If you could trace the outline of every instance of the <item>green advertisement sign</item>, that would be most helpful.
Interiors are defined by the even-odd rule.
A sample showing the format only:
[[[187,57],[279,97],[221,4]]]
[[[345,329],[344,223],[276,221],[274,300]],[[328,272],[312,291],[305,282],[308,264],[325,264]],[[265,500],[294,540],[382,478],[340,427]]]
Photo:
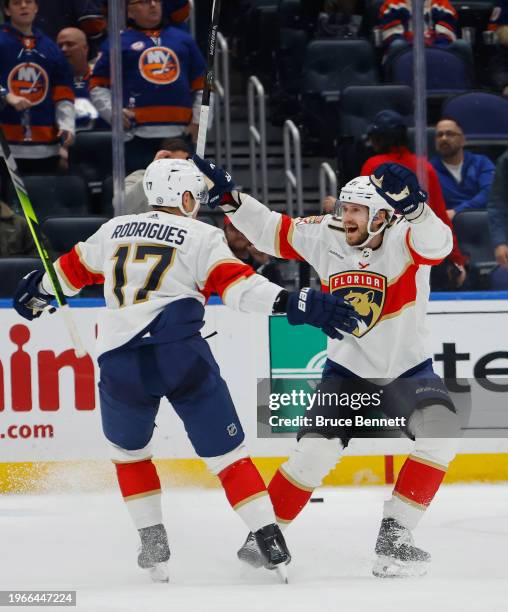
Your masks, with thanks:
[[[288,323],[285,316],[271,316],[269,320],[270,360],[270,392],[280,394],[308,393],[312,393],[321,377],[326,358],[327,337],[323,332],[309,325],[293,326]],[[306,415],[306,405],[300,401],[278,408],[278,415],[292,419]],[[300,428],[298,424],[272,427],[272,433],[296,433]]]

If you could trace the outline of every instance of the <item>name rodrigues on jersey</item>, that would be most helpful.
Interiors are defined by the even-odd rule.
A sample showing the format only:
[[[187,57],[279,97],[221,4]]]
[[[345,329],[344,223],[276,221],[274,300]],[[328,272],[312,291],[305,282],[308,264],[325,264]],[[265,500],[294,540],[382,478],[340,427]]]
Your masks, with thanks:
[[[119,238],[132,237],[147,238],[161,241],[175,246],[179,246],[183,244],[187,233],[186,229],[180,228],[166,224],[145,222],[132,221],[124,224],[118,225],[114,230],[110,239]]]

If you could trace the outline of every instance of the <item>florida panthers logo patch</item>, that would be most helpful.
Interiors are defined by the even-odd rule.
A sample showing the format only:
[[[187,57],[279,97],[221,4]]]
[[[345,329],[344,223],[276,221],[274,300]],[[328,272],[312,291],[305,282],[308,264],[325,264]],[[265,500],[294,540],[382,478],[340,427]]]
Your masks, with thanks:
[[[47,95],[49,88],[49,80],[47,72],[38,64],[29,62],[17,65],[11,71],[8,77],[8,90],[17,96],[21,96],[29,100],[33,105],[37,105],[44,101]]]
[[[354,336],[361,337],[373,328],[381,316],[385,300],[387,283],[386,277],[376,273],[361,271],[348,271],[330,276],[330,292],[343,299],[353,307],[360,318],[357,328],[353,332]]]
[[[166,85],[172,83],[178,79],[180,75],[180,66],[178,58],[175,52],[166,47],[159,46],[147,48],[140,56],[139,61],[139,69],[142,76],[149,82],[160,85]]]

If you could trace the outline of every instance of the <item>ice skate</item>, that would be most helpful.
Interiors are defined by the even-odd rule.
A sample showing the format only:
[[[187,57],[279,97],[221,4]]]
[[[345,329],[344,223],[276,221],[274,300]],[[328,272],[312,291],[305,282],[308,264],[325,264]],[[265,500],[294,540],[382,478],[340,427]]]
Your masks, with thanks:
[[[145,528],[139,529],[141,541],[141,550],[138,556],[138,565],[143,569],[147,569],[153,582],[169,582],[168,562],[170,555],[166,531],[164,525],[159,524]]]
[[[373,568],[373,574],[377,577],[387,578],[392,577],[408,577],[421,576],[427,573],[428,567],[431,557],[429,553],[415,546],[411,531],[400,524],[393,518],[383,518],[375,548],[377,559]]]
[[[291,561],[291,556],[288,550],[283,536],[278,525],[272,524],[266,526],[254,533],[249,534],[244,544],[237,554],[238,558],[255,568],[264,567],[270,570],[276,570],[282,582],[288,583],[287,571],[285,566]]]

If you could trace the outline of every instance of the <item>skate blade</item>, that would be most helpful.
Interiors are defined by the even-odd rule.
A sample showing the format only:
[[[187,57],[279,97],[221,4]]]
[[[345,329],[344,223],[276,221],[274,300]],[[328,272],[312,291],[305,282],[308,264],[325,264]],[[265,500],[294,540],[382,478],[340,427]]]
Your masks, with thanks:
[[[167,562],[161,562],[156,564],[151,568],[149,568],[149,574],[152,581],[156,583],[169,583],[169,573],[168,566]]]
[[[372,571],[373,575],[380,578],[404,578],[424,576],[428,572],[429,562],[406,562],[395,559],[391,557],[382,556],[378,556]]]
[[[287,566],[285,563],[281,563],[275,567],[276,572],[281,582],[285,584],[288,584],[288,573]]]

